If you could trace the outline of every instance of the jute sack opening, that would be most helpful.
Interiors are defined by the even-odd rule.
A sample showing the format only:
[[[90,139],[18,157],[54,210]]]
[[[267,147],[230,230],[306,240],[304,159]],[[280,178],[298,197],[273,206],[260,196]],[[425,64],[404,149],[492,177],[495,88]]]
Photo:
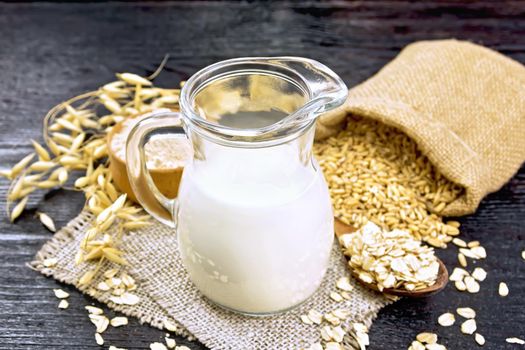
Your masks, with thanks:
[[[452,40],[418,42],[408,46],[392,61],[371,78],[350,90],[347,100],[343,106],[322,116],[318,121],[317,140],[334,135],[344,127],[346,118],[349,114],[371,118],[397,128],[412,138],[421,150],[448,179],[464,187],[466,193],[446,207],[442,214],[449,216],[465,215],[474,212],[484,196],[501,188],[517,171],[525,159],[525,66],[494,51],[472,43]]]

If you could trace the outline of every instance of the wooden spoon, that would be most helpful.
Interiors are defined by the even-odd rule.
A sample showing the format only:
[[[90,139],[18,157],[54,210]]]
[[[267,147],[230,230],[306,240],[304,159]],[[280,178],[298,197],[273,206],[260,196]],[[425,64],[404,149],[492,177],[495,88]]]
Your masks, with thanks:
[[[448,282],[448,272],[444,264],[440,259],[436,257],[439,264],[438,276],[435,284],[429,287],[413,291],[410,291],[405,289],[387,288],[383,289],[382,293],[399,296],[417,298],[425,297],[436,293],[444,289]],[[335,218],[334,225],[335,233],[338,238],[345,233],[355,232],[356,228],[350,226]],[[359,279],[357,274],[354,270],[350,268],[352,274],[358,282],[370,289],[377,291],[380,291],[375,284],[370,283],[366,283]]]

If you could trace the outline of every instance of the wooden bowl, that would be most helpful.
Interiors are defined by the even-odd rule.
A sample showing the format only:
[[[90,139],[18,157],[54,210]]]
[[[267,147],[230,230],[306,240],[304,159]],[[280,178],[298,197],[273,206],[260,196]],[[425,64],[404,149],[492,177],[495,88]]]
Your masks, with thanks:
[[[118,156],[111,147],[111,143],[114,136],[122,130],[123,126],[123,122],[122,122],[115,125],[107,137],[107,146],[110,163],[109,167],[116,186],[119,190],[127,194],[128,198],[137,203],[136,195],[134,194],[129,181],[125,160]],[[179,167],[175,168],[155,168],[149,170],[155,184],[163,195],[169,198],[175,198],[177,195],[183,171],[183,167]]]

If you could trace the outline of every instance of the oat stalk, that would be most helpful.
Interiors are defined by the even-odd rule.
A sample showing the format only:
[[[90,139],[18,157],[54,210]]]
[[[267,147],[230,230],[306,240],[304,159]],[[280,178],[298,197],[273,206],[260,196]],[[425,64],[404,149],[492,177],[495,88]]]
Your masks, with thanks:
[[[75,263],[96,263],[95,268],[88,271],[80,280],[81,284],[89,284],[97,273],[103,261],[107,260],[117,264],[127,264],[123,251],[118,248],[124,231],[137,229],[150,224],[150,217],[143,212],[142,208],[127,200],[127,196],[116,187],[110,172],[107,145],[107,136],[115,125],[127,119],[162,108],[178,109],[179,89],[164,89],[153,86],[151,79],[156,77],[167,61],[166,56],[161,65],[148,79],[132,73],[117,74],[118,80],[109,83],[96,90],[76,96],[53,107],[44,118],[43,130],[44,146],[31,139],[35,152],[25,157],[10,169],[2,171],[0,175],[11,180],[6,207],[12,222],[24,211],[31,194],[40,190],[60,188],[82,191],[85,196],[85,209],[95,217],[81,242]],[[55,229],[51,217],[39,215],[48,229]]]

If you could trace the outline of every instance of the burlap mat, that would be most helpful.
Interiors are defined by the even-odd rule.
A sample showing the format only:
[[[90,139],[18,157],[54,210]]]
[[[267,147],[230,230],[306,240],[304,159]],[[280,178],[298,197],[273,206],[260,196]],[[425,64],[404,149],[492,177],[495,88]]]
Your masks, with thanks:
[[[466,188],[466,194],[448,206],[444,212],[449,215],[462,215],[474,211],[484,195],[500,188],[518,169],[525,157],[525,68],[519,64],[493,51],[470,43],[448,40],[411,44],[400,55],[369,80],[351,90],[346,104],[341,108],[320,118],[317,137],[322,138],[334,134],[343,127],[347,114],[351,113],[376,119],[399,128],[413,138],[424,152],[446,177]],[[133,307],[117,306],[108,301],[108,295],[99,295],[97,299],[126,314],[138,317],[142,321],[160,328],[164,319],[170,319],[178,324],[182,334],[193,335],[212,349],[258,350],[271,349],[294,349],[319,340],[319,327],[305,325],[299,321],[299,315],[313,309],[324,312],[339,308],[351,309],[352,319],[369,325],[379,309],[389,302],[383,296],[367,291],[356,285],[350,301],[335,303],[328,296],[337,278],[348,274],[340,252],[334,247],[331,266],[319,291],[303,305],[293,311],[277,316],[262,318],[249,318],[226,312],[206,302],[190,282],[181,263],[175,235],[170,229],[156,223],[149,228],[125,235],[122,247],[130,264],[129,272],[140,284],[137,294],[141,297],[141,303]],[[41,249],[32,265],[43,273],[75,286],[85,267],[74,267],[74,256],[90,217],[83,212]],[[47,257],[57,257],[59,261],[57,267],[50,269],[43,267],[41,261]]]
[[[140,297],[141,302],[134,306],[117,305],[108,300],[111,294],[100,292],[94,297],[110,307],[127,315],[137,317],[142,323],[148,323],[157,328],[163,328],[163,321],[167,319],[178,326],[180,334],[195,337],[210,349],[225,350],[297,350],[320,340],[320,326],[303,324],[300,320],[300,315],[307,314],[309,310],[314,309],[323,313],[338,309],[347,309],[352,314],[345,324],[355,321],[362,322],[369,326],[379,310],[391,301],[381,295],[367,290],[350,280],[354,287],[351,300],[336,302],[329,297],[329,293],[335,289],[336,280],[340,277],[349,275],[344,259],[339,248],[335,245],[332,253],[330,267],[319,290],[303,304],[297,308],[281,315],[265,317],[246,317],[226,311],[206,301],[190,281],[181,261],[175,231],[155,221],[150,227],[127,234],[123,239],[122,248],[129,263],[129,267],[121,267],[122,271],[126,271],[137,281],[138,287],[133,293]],[[41,249],[32,265],[44,274],[66,283],[70,284],[87,293],[89,288],[78,286],[78,280],[89,266],[75,266],[74,257],[92,218],[89,213],[83,212],[58,232]],[[52,257],[58,258],[57,266],[50,268],[43,267],[42,260]],[[345,338],[347,349],[354,349],[349,340]],[[114,267],[108,263],[102,267],[102,271]],[[90,285],[95,286],[103,279],[99,278]]]
[[[448,216],[463,215],[474,212],[484,196],[501,188],[517,171],[525,158],[525,69],[521,64],[487,48],[470,43],[453,40],[419,42],[409,45],[392,61],[371,78],[351,90],[344,106],[320,118],[317,137],[323,138],[337,133],[345,122],[346,115],[350,113],[375,119],[400,129],[416,141],[420,148],[448,179],[466,188],[465,195],[448,205],[442,213]]]

